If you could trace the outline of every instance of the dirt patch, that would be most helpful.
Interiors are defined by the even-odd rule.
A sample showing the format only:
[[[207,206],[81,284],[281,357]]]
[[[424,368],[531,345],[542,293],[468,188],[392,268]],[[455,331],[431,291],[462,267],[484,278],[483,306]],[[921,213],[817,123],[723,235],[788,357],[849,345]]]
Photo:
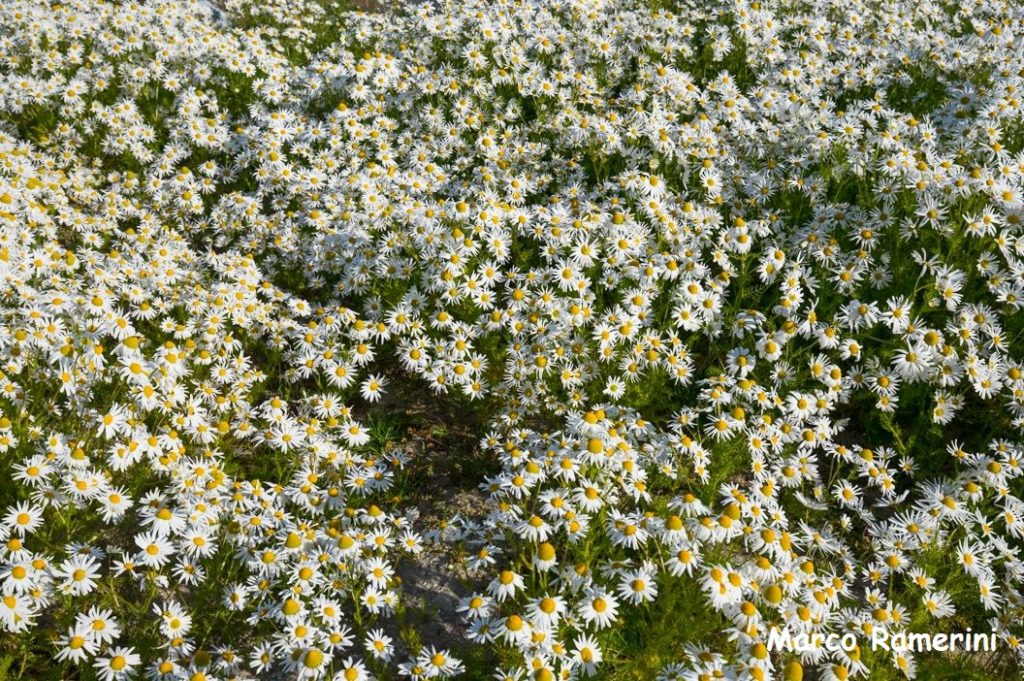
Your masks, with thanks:
[[[398,575],[402,578],[405,610],[402,624],[415,630],[420,645],[457,649],[466,643],[464,636],[465,626],[457,609],[460,601],[471,595],[462,568],[449,551],[428,549],[414,559],[403,561],[398,570]]]
[[[416,528],[440,528],[454,517],[478,520],[487,514],[487,495],[478,488],[485,475],[497,467],[493,457],[480,449],[479,444],[485,428],[483,405],[469,404],[458,396],[433,394],[422,381],[396,370],[386,371],[389,389],[380,402],[365,409],[365,414],[356,414],[381,438],[380,447],[400,449],[410,458],[400,493],[399,506],[415,511],[419,516]],[[402,580],[403,603],[398,620],[399,639],[406,652],[415,652],[421,645],[451,649],[458,656],[460,650],[468,649],[464,622],[457,610],[459,603],[479,587],[465,570],[457,547],[437,539],[429,542],[421,555],[405,557],[397,566],[397,574]],[[364,411],[358,404],[355,411]]]
[[[384,11],[383,3],[379,0],[350,0],[352,8],[359,11],[371,12],[375,13]]]

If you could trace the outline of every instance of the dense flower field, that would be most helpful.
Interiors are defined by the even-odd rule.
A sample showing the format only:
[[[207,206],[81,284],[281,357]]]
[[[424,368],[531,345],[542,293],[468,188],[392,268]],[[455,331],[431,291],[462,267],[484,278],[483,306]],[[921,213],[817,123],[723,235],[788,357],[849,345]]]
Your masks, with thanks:
[[[1012,0],[475,0],[364,13],[317,0],[223,1],[4,0],[0,5],[0,635],[0,678],[293,679],[775,679],[1020,678],[1024,661],[1024,7]],[[476,504],[454,515],[424,514],[424,472],[407,434],[380,433],[381,415],[401,414],[414,393],[429,395],[442,418],[483,423],[472,451],[442,451],[442,459],[472,456]],[[412,616],[404,596],[424,554],[446,555],[463,579],[459,638],[425,645],[430,613]],[[994,631],[997,650],[971,656],[874,649],[874,632],[947,632]],[[768,650],[769,633],[780,628],[795,634],[852,634],[853,649]]]

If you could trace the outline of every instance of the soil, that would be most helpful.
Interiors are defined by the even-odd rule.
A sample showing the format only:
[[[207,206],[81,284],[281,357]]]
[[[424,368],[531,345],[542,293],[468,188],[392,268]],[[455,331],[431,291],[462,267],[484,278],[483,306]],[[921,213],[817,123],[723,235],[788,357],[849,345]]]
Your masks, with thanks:
[[[389,387],[386,395],[368,413],[382,414],[401,435],[393,445],[409,456],[409,478],[400,507],[413,508],[419,513],[418,527],[436,527],[456,516],[480,520],[487,512],[487,496],[478,487],[483,475],[496,464],[478,448],[484,425],[477,409],[456,398],[431,393],[424,383],[399,371],[388,372]],[[419,644],[457,650],[466,647],[465,624],[457,610],[458,605],[477,586],[466,572],[456,546],[437,540],[428,543],[421,555],[403,558],[397,569],[402,585],[404,608],[400,626],[416,630]]]

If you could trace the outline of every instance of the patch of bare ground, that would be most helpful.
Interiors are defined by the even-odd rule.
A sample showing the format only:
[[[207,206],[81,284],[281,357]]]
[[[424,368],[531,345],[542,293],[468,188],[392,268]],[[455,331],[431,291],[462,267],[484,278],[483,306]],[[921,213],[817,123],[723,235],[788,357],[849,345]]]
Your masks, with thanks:
[[[352,9],[370,12],[379,12],[383,11],[382,3],[378,0],[351,0]]]
[[[371,431],[380,430],[393,436],[387,445],[401,450],[409,456],[407,474],[398,492],[401,506],[419,511],[419,528],[438,528],[455,516],[480,520],[487,512],[487,496],[478,488],[484,476],[497,466],[493,458],[480,449],[479,442],[484,432],[483,410],[454,397],[432,394],[422,382],[397,371],[388,373],[389,389],[384,398],[367,413]],[[461,600],[468,596],[475,585],[473,579],[464,569],[455,546],[439,541],[429,543],[419,556],[404,558],[396,570],[402,583],[403,601],[398,624],[402,645],[411,652],[421,645],[449,648],[455,651],[468,648],[464,637],[465,625],[457,609]]]

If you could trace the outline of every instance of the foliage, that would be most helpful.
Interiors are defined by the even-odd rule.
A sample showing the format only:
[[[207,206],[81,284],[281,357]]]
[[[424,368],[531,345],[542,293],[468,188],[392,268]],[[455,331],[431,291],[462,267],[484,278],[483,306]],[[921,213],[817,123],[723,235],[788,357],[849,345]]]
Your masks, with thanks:
[[[9,0],[0,6],[0,621],[0,678],[301,679],[436,678],[773,679],[1018,678],[1021,670],[1024,382],[1024,48],[1024,11],[1015,2],[514,0],[416,5],[370,14],[315,0],[130,2]],[[464,639],[432,644],[430,616],[404,600],[428,550],[454,560]],[[1000,648],[987,656],[872,650],[872,631],[948,632],[993,630]],[[855,636],[854,650],[767,650],[771,630]],[[456,491],[475,501],[453,512]]]

